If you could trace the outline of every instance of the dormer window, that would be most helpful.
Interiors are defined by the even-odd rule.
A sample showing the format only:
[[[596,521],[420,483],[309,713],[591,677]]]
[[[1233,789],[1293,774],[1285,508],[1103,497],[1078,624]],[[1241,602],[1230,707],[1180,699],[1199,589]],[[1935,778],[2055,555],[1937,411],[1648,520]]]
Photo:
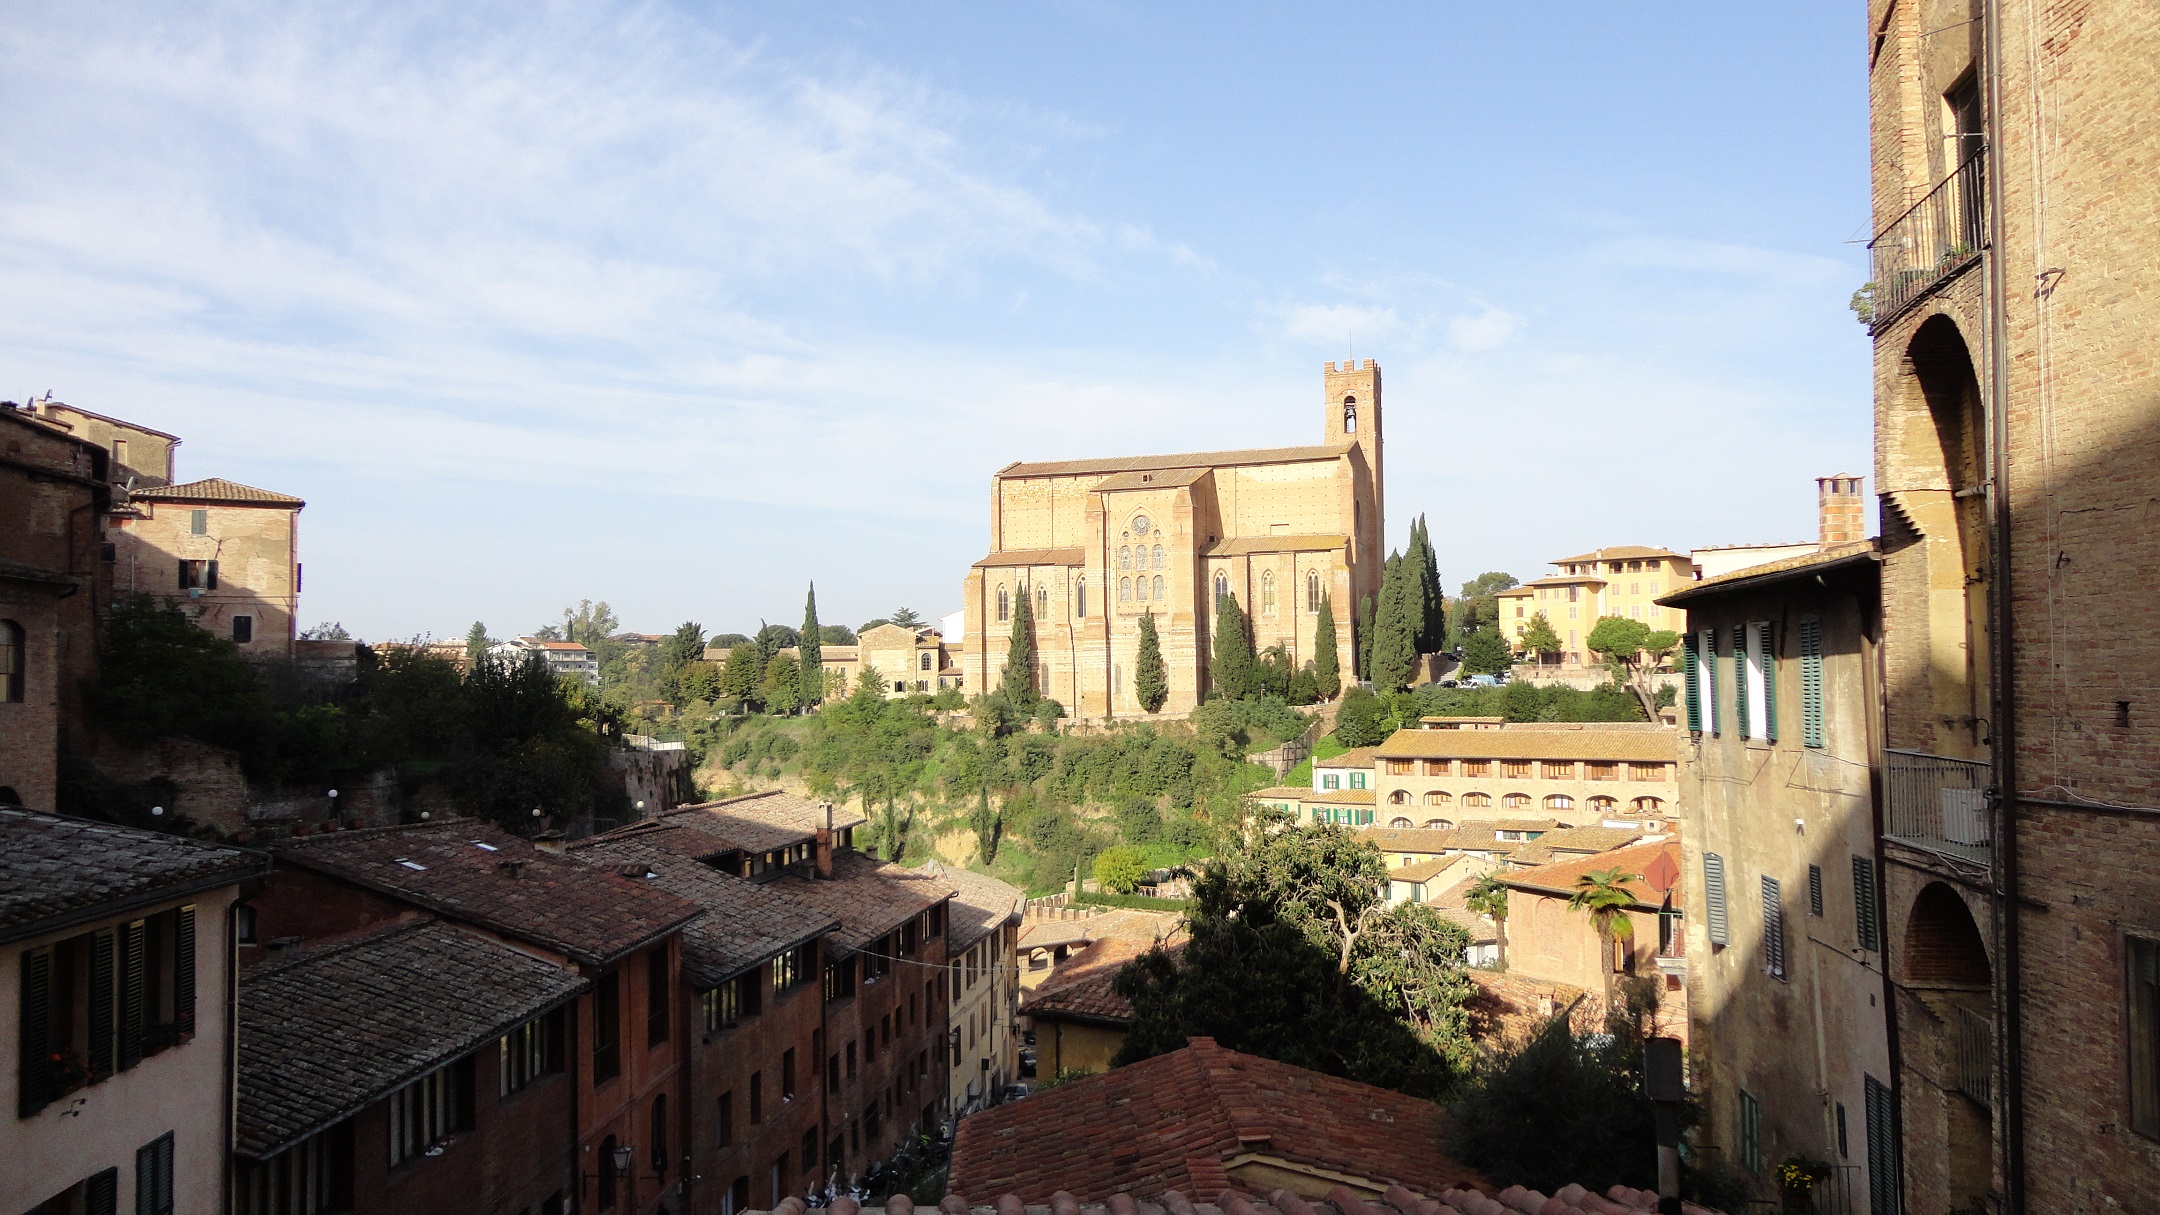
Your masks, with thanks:
[[[1354,396],[1345,396],[1343,404],[1343,433],[1348,434],[1357,434],[1357,404]]]

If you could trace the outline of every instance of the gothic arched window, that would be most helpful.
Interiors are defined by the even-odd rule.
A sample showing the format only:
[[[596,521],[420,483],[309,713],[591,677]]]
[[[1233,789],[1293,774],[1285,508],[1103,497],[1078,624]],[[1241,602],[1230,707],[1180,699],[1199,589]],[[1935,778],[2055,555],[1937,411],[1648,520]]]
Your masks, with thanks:
[[[1135,587],[1135,600],[1145,602],[1148,598],[1148,586],[1146,576],[1134,579]]]
[[[1049,591],[1046,585],[1037,587],[1037,597],[1036,616],[1040,619],[1047,619],[1049,615]]]
[[[1131,569],[1131,551],[1129,547],[1121,547],[1118,556],[1118,569],[1127,570]]]
[[[1085,618],[1087,614],[1087,588],[1084,576],[1076,580],[1075,589],[1076,617]]]
[[[1153,547],[1152,554],[1152,567],[1157,570],[1165,569],[1165,556],[1163,546],[1158,544]]]
[[[1163,600],[1165,587],[1164,578],[1158,575],[1153,578],[1152,595],[1157,602]]]
[[[997,593],[997,620],[1001,622],[1007,621],[1010,617],[1010,606],[1009,591],[1001,585]]]
[[[1343,433],[1348,434],[1356,434],[1358,425],[1357,404],[1354,396],[1345,396],[1343,404]]]
[[[1276,612],[1276,594],[1275,577],[1273,571],[1264,571],[1262,575],[1260,596],[1261,600],[1261,611],[1263,616],[1273,616]]]
[[[1320,611],[1321,599],[1321,580],[1317,571],[1308,573],[1306,586],[1307,592],[1307,612],[1315,615]]]
[[[1215,579],[1215,599],[1218,607],[1229,597],[1230,591],[1227,575],[1223,573],[1218,573]]]
[[[1131,591],[1131,578],[1120,578],[1119,583],[1119,602],[1123,603],[1130,602],[1132,598]]]

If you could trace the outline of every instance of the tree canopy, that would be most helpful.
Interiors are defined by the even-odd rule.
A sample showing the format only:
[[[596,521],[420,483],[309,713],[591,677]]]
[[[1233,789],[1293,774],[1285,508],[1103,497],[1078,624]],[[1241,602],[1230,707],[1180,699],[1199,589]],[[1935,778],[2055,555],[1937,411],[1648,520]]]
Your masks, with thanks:
[[[1540,610],[1531,617],[1522,635],[1522,644],[1526,652],[1540,656],[1559,653],[1561,649],[1561,640],[1545,612]]]
[[[824,694],[824,671],[822,661],[822,631],[817,615],[814,582],[807,590],[803,624],[800,631],[798,660],[800,683],[799,698],[802,705],[807,707],[822,701]]]
[[[1167,699],[1168,693],[1167,675],[1161,651],[1154,615],[1151,610],[1143,614],[1139,626],[1139,638],[1134,670],[1134,692],[1143,709],[1152,714],[1158,712]]]
[[[1338,640],[1331,592],[1323,594],[1319,608],[1313,646],[1314,654],[1312,666],[1316,700],[1333,700],[1341,692],[1341,677]]]
[[[1680,643],[1678,634],[1668,630],[1652,630],[1639,621],[1619,616],[1605,616],[1598,620],[1584,641],[1587,648],[1604,656],[1615,678],[1639,698],[1649,719],[1657,718],[1656,692],[1650,675]]]
[[[1467,674],[1497,674],[1509,670],[1513,663],[1512,649],[1502,638],[1496,626],[1486,625],[1469,635],[1464,644],[1462,670]]]
[[[1217,597],[1211,661],[1208,674],[1214,692],[1232,699],[1241,699],[1253,693],[1254,655],[1246,620],[1234,593],[1227,593]]]

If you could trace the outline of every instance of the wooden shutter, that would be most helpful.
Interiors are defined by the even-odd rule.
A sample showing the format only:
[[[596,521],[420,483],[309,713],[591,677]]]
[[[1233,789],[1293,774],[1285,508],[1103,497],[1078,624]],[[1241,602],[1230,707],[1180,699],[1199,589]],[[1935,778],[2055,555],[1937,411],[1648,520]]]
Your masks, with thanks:
[[[1751,736],[1750,709],[1748,691],[1748,674],[1749,658],[1746,642],[1747,625],[1736,625],[1733,631],[1735,710],[1736,733],[1743,739]]]
[[[1724,860],[1718,853],[1704,853],[1703,858],[1705,895],[1708,935],[1712,945],[1724,946],[1729,944],[1729,921],[1727,905]]]
[[[177,563],[177,588],[183,590],[190,589],[191,585],[190,572],[190,563],[185,559],[179,559]]]
[[[1800,671],[1803,718],[1803,745],[1818,748],[1825,746],[1823,663],[1820,620],[1810,618],[1799,622]]]
[[[1809,864],[1808,869],[1808,887],[1810,910],[1811,916],[1820,917],[1824,915],[1824,903],[1822,870],[1819,865]]]
[[[1698,661],[1701,668],[1699,682],[1704,730],[1714,736],[1720,733],[1721,726],[1719,708],[1716,630],[1706,628],[1698,632]]]
[[[92,940],[88,1001],[90,1042],[89,1057],[92,1072],[101,1079],[112,1074],[115,1060],[115,960],[116,934],[109,928],[95,933]]]
[[[121,926],[119,938],[120,1021],[119,1028],[119,1069],[126,1070],[137,1064],[142,1058],[146,1016],[145,1001],[145,922],[139,920]]]
[[[85,1215],[117,1215],[117,1190],[118,1168],[109,1168],[88,1178],[85,1184]]]
[[[20,993],[19,1064],[18,1098],[19,1116],[28,1118],[54,1099],[54,1086],[50,1063],[51,1037],[51,955],[47,949],[32,949],[23,951]]]
[[[177,912],[175,928],[175,955],[173,971],[173,1001],[176,1033],[187,1037],[195,1032],[196,964],[196,908],[190,905],[181,907]]]
[[[205,589],[215,590],[218,586],[218,560],[212,559],[206,562]]]
[[[1876,951],[1880,949],[1880,921],[1877,910],[1874,866],[1871,858],[1853,856],[1852,863],[1857,944],[1864,950]]]
[[[137,1215],[172,1215],[174,1207],[174,1142],[172,1133],[168,1133],[139,1149],[137,1154],[136,1207]]]
[[[1871,1076],[1864,1076],[1864,1090],[1868,1175],[1869,1215],[1901,1215],[1900,1188],[1894,1092]]]
[[[1782,980],[1786,974],[1785,940],[1780,887],[1778,880],[1766,875],[1761,878],[1764,960],[1767,973]]]
[[[1764,691],[1764,738],[1773,743],[1778,739],[1777,691],[1776,686],[1777,648],[1775,641],[1775,623],[1763,621],[1758,627]]]
[[[1696,637],[1692,634],[1682,639],[1682,661],[1685,691],[1687,727],[1690,732],[1699,733],[1703,731],[1702,712]]]

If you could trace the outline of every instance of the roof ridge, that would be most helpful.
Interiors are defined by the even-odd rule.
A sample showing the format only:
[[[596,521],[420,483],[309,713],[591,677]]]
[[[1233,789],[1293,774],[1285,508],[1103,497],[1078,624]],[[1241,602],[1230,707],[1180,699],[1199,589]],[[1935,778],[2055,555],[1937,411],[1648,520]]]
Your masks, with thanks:
[[[302,944],[240,971],[240,979],[277,974],[295,967],[333,957],[405,933],[415,931],[430,924],[448,924],[439,914],[430,910],[420,909],[416,917],[394,919],[315,945]]]

